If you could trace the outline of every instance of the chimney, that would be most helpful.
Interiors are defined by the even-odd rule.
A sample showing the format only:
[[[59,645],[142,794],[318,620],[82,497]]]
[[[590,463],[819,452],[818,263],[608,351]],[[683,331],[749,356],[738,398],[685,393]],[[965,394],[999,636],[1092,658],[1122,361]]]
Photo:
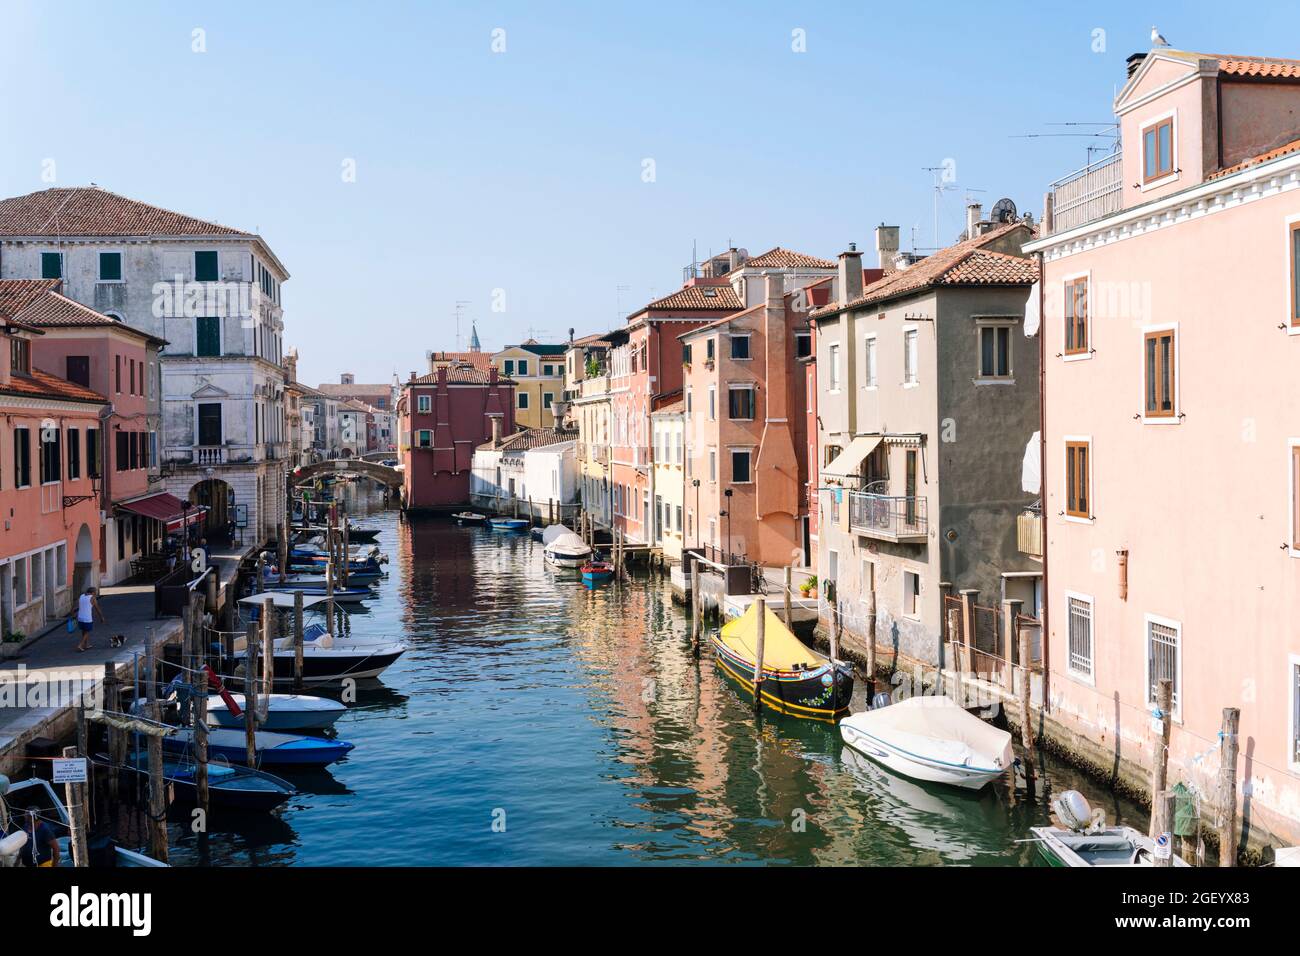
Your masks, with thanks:
[[[863,288],[863,275],[861,263],[861,254],[856,248],[856,243],[850,243],[847,251],[840,253],[838,267],[837,284],[839,303],[844,304],[857,298],[861,295]]]
[[[728,251],[728,271],[734,270],[743,264],[743,259],[739,250],[735,247],[731,247]]]
[[[895,271],[895,258],[899,250],[900,232],[900,226],[888,226],[882,223],[875,231],[877,253],[879,258],[879,266],[887,275]]]
[[[12,353],[11,349],[5,349],[3,355],[0,355],[0,385],[9,385],[11,382],[11,357]],[[8,322],[6,316],[0,315],[0,328],[8,330]]]
[[[967,238],[974,238],[981,233],[980,224],[982,217],[982,204],[978,203],[969,203],[966,208],[967,214]]]
[[[501,444],[501,418],[498,414],[491,417],[492,435],[492,448],[500,448]]]
[[[1147,56],[1147,53],[1141,52],[1130,55],[1126,60],[1127,70],[1126,77],[1131,78],[1138,70]]]
[[[342,373],[340,377],[340,384],[349,386],[355,384],[355,379],[353,373]]]

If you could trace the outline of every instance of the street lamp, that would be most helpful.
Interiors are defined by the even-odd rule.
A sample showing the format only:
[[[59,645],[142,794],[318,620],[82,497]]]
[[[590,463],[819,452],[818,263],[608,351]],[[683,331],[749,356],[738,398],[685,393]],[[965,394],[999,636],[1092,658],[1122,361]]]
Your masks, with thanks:
[[[699,498],[699,489],[701,483],[699,479],[693,479],[692,484],[695,490],[695,502],[696,506],[694,516],[695,527],[697,543],[697,550],[701,544],[700,521]]]
[[[729,488],[724,490],[724,496],[727,501],[727,509],[721,512],[722,516],[725,516],[727,520],[727,561],[730,562],[731,549],[731,541],[730,500],[734,491]]]

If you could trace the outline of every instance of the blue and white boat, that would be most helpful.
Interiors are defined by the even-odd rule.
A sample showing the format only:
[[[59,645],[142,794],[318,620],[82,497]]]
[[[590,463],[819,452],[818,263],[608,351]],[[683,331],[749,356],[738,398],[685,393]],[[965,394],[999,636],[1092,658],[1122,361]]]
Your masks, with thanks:
[[[259,766],[325,766],[344,758],[356,745],[346,741],[262,731],[256,731],[255,736],[256,759]],[[245,730],[224,729],[212,729],[208,735],[209,760],[220,758],[232,764],[243,763],[247,756]],[[189,728],[180,728],[176,733],[162,738],[163,749],[168,752],[190,754],[193,742],[193,731]]]
[[[245,766],[246,754],[241,754],[239,762],[210,762],[208,766],[209,806],[227,809],[254,812],[266,812],[274,809],[299,793],[294,786],[280,777]],[[189,805],[197,804],[196,765],[189,759],[165,754],[163,761],[163,779],[170,785],[178,803]],[[142,751],[138,756],[127,753],[127,770],[148,775],[148,755]],[[97,761],[109,763],[107,755],[98,755]]]
[[[522,532],[527,531],[530,525],[529,521],[525,519],[502,517],[496,517],[489,519],[489,525],[494,531],[515,532]]]
[[[272,693],[267,700],[267,721],[260,724],[263,729],[280,732],[316,731],[329,729],[347,709],[343,703],[329,698],[305,695]],[[245,695],[232,692],[229,696],[240,712],[238,717],[219,694],[210,695],[206,704],[209,721],[223,728],[240,729],[244,728]]]

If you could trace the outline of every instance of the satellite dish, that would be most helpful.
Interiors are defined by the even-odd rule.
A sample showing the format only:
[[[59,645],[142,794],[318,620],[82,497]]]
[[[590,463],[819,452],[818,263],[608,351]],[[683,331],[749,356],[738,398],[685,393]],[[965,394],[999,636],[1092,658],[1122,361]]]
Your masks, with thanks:
[[[992,208],[990,215],[990,221],[998,223],[1007,223],[1015,220],[1017,215],[1016,207],[1013,201],[1008,198],[1003,198],[998,200]]]

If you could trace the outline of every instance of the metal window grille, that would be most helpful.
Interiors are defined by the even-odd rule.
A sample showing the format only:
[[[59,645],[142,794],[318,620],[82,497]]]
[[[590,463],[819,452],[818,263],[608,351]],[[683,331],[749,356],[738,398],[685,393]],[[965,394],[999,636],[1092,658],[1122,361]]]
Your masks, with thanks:
[[[1068,601],[1068,637],[1069,667],[1073,671],[1091,678],[1093,674],[1092,606],[1088,601],[1072,597]]]
[[[1149,698],[1150,702],[1155,702],[1158,683],[1161,679],[1169,679],[1172,683],[1172,704],[1176,711],[1179,706],[1180,689],[1178,683],[1179,632],[1176,628],[1150,621],[1148,625],[1148,668],[1150,677]]]

